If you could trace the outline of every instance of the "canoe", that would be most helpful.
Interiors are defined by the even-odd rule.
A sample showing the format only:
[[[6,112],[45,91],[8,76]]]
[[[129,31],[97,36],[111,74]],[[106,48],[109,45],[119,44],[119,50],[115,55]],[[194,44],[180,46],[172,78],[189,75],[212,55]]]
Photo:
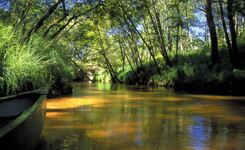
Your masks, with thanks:
[[[0,98],[0,150],[30,150],[34,149],[38,142],[41,134],[42,128],[43,128],[46,116],[46,96],[43,92],[35,91],[27,92],[15,95],[16,96],[11,96]]]

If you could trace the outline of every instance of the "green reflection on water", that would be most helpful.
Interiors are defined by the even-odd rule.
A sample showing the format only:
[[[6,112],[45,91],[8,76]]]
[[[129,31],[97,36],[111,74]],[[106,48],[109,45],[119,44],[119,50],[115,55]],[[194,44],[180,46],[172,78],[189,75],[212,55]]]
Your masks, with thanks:
[[[76,83],[73,95],[56,99],[52,99],[48,101],[47,119],[44,127],[42,140],[37,149],[42,149],[55,150],[59,149],[88,150],[93,149],[97,150],[107,149],[112,150],[114,149],[119,150],[138,149],[142,150],[147,149],[221,149],[245,149],[245,110],[244,97],[219,96],[201,95],[189,95],[177,93],[163,88],[153,88],[141,86],[111,85],[113,84],[92,84]]]

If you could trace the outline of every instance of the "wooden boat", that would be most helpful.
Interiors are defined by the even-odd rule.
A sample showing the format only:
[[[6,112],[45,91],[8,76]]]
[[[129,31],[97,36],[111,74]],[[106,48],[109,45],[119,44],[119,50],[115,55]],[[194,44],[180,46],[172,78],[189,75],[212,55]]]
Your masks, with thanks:
[[[45,121],[46,113],[46,96],[43,92],[36,91],[28,92],[11,96],[0,98],[0,150],[30,150],[34,149],[39,140],[40,135]]]

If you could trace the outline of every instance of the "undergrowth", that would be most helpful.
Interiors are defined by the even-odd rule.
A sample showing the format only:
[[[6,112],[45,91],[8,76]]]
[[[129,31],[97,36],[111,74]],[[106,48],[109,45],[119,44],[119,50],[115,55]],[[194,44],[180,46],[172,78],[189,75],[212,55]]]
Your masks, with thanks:
[[[238,83],[241,78],[241,80],[245,79],[245,70],[241,68],[237,69],[232,68],[229,59],[228,50],[225,48],[221,48],[219,52],[220,54],[220,58],[219,62],[215,65],[211,65],[210,58],[210,48],[205,47],[195,51],[183,52],[179,52],[178,57],[177,64],[173,65],[172,67],[168,67],[158,60],[158,64],[160,64],[161,68],[161,74],[158,73],[155,68],[153,62],[149,62],[144,64],[142,68],[138,68],[133,71],[131,69],[127,69],[119,72],[119,76],[121,80],[125,83],[130,84],[146,84],[171,87],[186,89],[201,90],[212,90],[216,88],[229,88],[229,86],[233,86]],[[172,60],[172,62],[176,62],[175,57]]]
[[[0,24],[0,85],[0,95],[8,95],[29,90],[32,90],[44,86],[50,86],[53,82],[56,77],[64,77],[68,79],[73,78],[73,69],[71,65],[67,59],[62,51],[62,47],[49,45],[48,42],[37,36],[33,36],[29,41],[24,41],[24,36],[14,32],[11,26],[5,26]]]

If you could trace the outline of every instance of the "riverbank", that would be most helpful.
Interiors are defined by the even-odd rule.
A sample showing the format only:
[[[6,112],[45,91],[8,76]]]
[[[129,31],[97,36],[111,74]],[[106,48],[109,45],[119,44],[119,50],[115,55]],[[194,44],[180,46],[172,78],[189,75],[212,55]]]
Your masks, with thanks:
[[[245,78],[241,77],[237,77],[230,75],[232,76],[230,76],[223,80],[208,80],[199,76],[194,76],[190,79],[189,77],[183,78],[185,77],[177,78],[176,78],[170,81],[168,80],[159,82],[155,82],[151,81],[146,83],[145,85],[156,86],[161,86],[169,88],[172,88],[177,91],[183,91],[188,93],[203,94],[210,94],[229,95],[244,96],[245,94],[245,90],[244,92],[245,86]]]
[[[211,94],[232,95],[245,95],[244,91],[245,87],[245,73],[243,69],[231,69],[221,68],[219,71],[215,70],[205,70],[199,71],[203,73],[201,74],[195,74],[192,76],[184,76],[178,77],[173,81],[174,83],[172,87],[176,90],[184,90],[191,93],[200,93]]]
[[[245,95],[244,88],[245,90],[245,74],[244,70],[237,69],[231,70],[225,70],[215,71],[211,69],[212,70],[204,70],[200,71],[195,74],[189,75],[185,73],[187,71],[180,70],[182,71],[177,71],[177,73],[172,73],[176,75],[169,78],[165,78],[159,82],[160,81],[148,81],[147,84],[155,86],[162,86],[172,88],[176,90],[177,91],[184,91],[190,93],[212,94],[231,95],[241,95],[239,96]]]
[[[169,87],[179,91],[179,90],[194,93],[218,94],[227,95],[245,95],[244,91],[245,87],[245,60],[240,56],[240,63],[238,67],[234,68],[230,63],[227,50],[220,51],[220,55],[221,59],[214,65],[211,64],[210,59],[209,51],[202,50],[186,54],[187,53],[179,53],[177,62],[174,58],[170,61],[175,62],[172,67],[164,65],[161,60],[158,60],[159,67],[161,67],[161,72],[159,73],[156,68],[154,63],[150,61],[137,68],[133,70],[130,68],[118,71],[117,77],[122,83],[129,84],[159,86]],[[103,73],[98,73],[98,77],[95,77],[97,81],[108,82],[109,77]]]
[[[177,91],[184,91],[190,93],[209,94],[229,95],[244,96],[245,94],[244,90],[245,88],[245,80],[244,78],[242,79],[234,79],[228,80],[221,82],[204,82],[194,81],[186,83],[182,82],[176,82],[174,86],[172,87]]]

